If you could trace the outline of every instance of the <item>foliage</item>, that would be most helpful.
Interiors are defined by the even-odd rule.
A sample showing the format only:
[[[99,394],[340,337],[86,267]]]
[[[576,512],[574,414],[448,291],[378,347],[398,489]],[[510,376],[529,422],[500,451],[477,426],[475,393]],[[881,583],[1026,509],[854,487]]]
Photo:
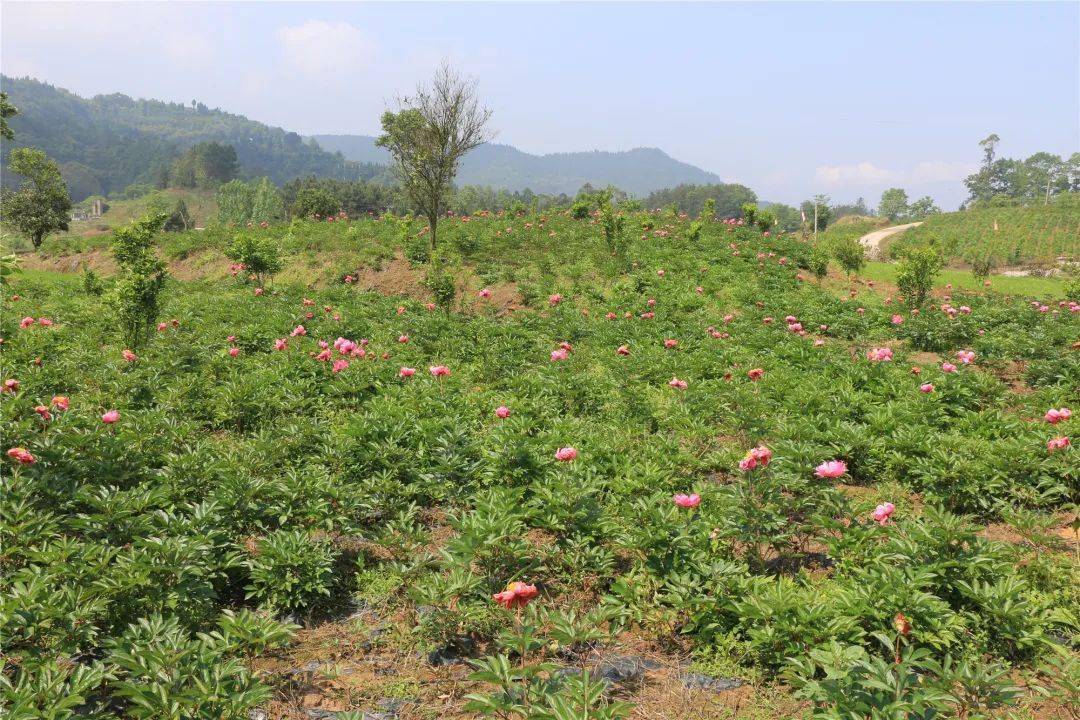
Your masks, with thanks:
[[[728,218],[740,216],[742,205],[749,203],[757,203],[757,197],[752,190],[743,185],[730,183],[717,184],[681,184],[674,187],[654,191],[644,199],[644,205],[646,209],[664,207],[674,203],[680,211],[691,216],[699,216],[705,212],[707,204],[712,200],[712,214],[708,217]]]
[[[5,221],[31,240],[34,249],[38,249],[47,235],[68,229],[69,215],[72,205],[66,186],[56,163],[39,150],[24,147],[15,149],[9,154],[8,165],[10,171],[23,177],[24,181],[18,189],[12,190],[6,187],[0,193],[0,211]]]
[[[878,216],[886,217],[891,221],[896,221],[903,217],[906,217],[909,211],[909,203],[906,191],[900,188],[889,188],[882,193],[881,200],[878,209]]]
[[[256,282],[259,286],[263,285],[282,268],[280,249],[276,241],[270,236],[251,233],[242,233],[236,235],[225,251],[227,257],[242,265],[245,276],[253,275]]]
[[[914,248],[907,250],[900,260],[897,270],[897,287],[911,306],[916,307],[922,306],[932,289],[937,275],[942,269],[944,264],[940,254],[934,246],[926,246],[921,248]]]
[[[321,596],[329,596],[332,577],[333,554],[328,542],[314,539],[301,531],[278,530],[270,534],[259,543],[247,562],[249,573],[247,596],[275,609],[290,610],[308,609]]]
[[[295,200],[290,207],[290,215],[295,218],[312,219],[326,218],[334,216],[341,211],[341,202],[325,188],[308,186],[300,189],[296,194]]]
[[[186,204],[183,198],[178,198],[175,207],[164,223],[163,229],[170,232],[191,230],[194,226],[194,221],[191,217]]]
[[[832,255],[848,275],[857,274],[865,264],[865,246],[857,239],[848,237],[843,239],[832,241]]]
[[[489,137],[485,128],[491,114],[490,110],[481,108],[476,95],[476,82],[465,80],[444,63],[429,87],[419,86],[414,96],[404,99],[398,112],[385,111],[381,120],[383,130],[376,144],[390,151],[400,183],[416,210],[427,219],[432,250],[437,247],[438,221],[444,210],[451,184],[463,156],[486,141]]]
[[[116,325],[125,340],[130,346],[139,347],[148,339],[159,314],[159,297],[168,274],[165,264],[156,256],[154,249],[154,237],[164,226],[167,217],[163,214],[133,222],[130,226],[114,230],[111,251],[120,272],[109,294],[108,303],[116,319]]]
[[[254,194],[250,219],[254,223],[264,223],[269,224],[281,222],[286,219],[286,213],[283,195],[267,176],[254,183]]]
[[[234,147],[216,142],[202,142],[193,146],[174,162],[169,172],[169,185],[176,187],[199,188],[212,188],[235,179],[239,172],[239,161]]]
[[[243,225],[251,220],[255,198],[255,190],[251,185],[241,180],[235,179],[221,185],[217,190],[218,220],[224,225]]]

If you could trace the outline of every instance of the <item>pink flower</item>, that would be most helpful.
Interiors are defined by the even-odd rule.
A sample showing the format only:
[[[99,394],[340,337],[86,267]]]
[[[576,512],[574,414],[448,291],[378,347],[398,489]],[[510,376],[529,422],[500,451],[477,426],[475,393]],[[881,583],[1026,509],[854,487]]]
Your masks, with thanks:
[[[665,270],[660,268],[657,272],[658,277],[664,277],[665,275]]]
[[[1053,452],[1057,450],[1064,449],[1070,446],[1071,444],[1069,437],[1065,436],[1058,436],[1047,441],[1047,448],[1049,452]]]
[[[428,369],[431,375],[437,378],[442,377],[449,376],[451,373],[450,369],[446,366],[442,365],[438,365],[436,366],[432,366]]]
[[[884,347],[886,348],[873,348],[867,352],[867,359],[874,362],[883,362],[892,361],[893,357],[893,352],[891,348]]]
[[[33,317],[24,317],[20,322],[20,328],[25,329],[35,324],[35,320]]]
[[[947,362],[943,362],[941,368],[942,372],[947,373],[952,373],[956,372],[957,368],[956,366]]]
[[[892,324],[897,325],[903,324],[904,320],[902,316],[898,314],[894,314],[891,319]]]
[[[280,351],[285,351],[288,347],[288,343],[287,339],[283,338],[277,338],[274,343],[275,350]]]
[[[404,344],[408,343],[409,339],[407,335],[404,334],[399,336],[398,341],[399,343]]]
[[[747,372],[747,377],[752,381],[756,381],[760,379],[766,372],[761,368],[754,368]]]
[[[655,307],[657,301],[653,298],[651,298],[647,300],[647,306],[650,307]]]
[[[51,420],[52,416],[50,411],[48,407],[41,405],[34,407],[34,411],[46,422]]]
[[[410,367],[401,367],[399,371],[399,377],[403,378],[407,378],[411,377],[415,374],[416,370]]]
[[[569,352],[564,348],[559,348],[551,352],[550,357],[551,362],[555,362],[562,361],[567,359]]]
[[[1068,420],[1071,416],[1071,410],[1064,408],[1057,409],[1050,408],[1043,417],[1045,421],[1051,424],[1056,424],[1061,421]]]
[[[704,291],[703,287],[699,286],[698,285],[695,289],[696,294],[702,294]]]
[[[680,390],[684,390],[688,388],[688,384],[686,381],[678,379],[674,377],[668,383],[670,387]]]
[[[670,349],[674,348],[678,346],[678,341],[674,339],[664,339],[664,346],[666,349]]]
[[[336,374],[339,373],[349,367],[349,361],[344,359],[339,359],[333,362],[332,368],[332,372]]]
[[[254,295],[257,296],[262,296],[264,293],[264,289],[261,287],[256,287],[254,291]]]
[[[493,598],[498,604],[507,609],[512,609],[525,606],[539,593],[535,585],[530,585],[523,582],[512,582],[507,585],[505,590],[499,593],[494,594]]]
[[[168,323],[164,322],[162,322],[157,325],[157,328],[158,332],[162,332],[166,331],[168,327]]]
[[[110,410],[105,412],[101,417],[102,422],[106,424],[113,424],[117,422],[120,417],[120,413],[116,410]]]
[[[879,504],[871,514],[872,519],[873,519],[883,526],[887,524],[891,515],[895,512],[895,507],[891,502],[886,502],[882,504]]]
[[[135,353],[128,349],[124,349],[121,354],[124,360],[129,363],[134,362],[138,359]]]
[[[617,317],[616,313],[612,312],[608,312],[605,316],[606,319],[611,320],[615,320]]]
[[[35,458],[27,449],[20,447],[12,447],[7,452],[7,456],[11,459],[23,465],[30,465],[37,461]]]
[[[963,364],[969,364],[973,361],[975,357],[975,352],[968,350],[961,350],[956,353],[956,355],[959,361]]]
[[[302,325],[298,325],[290,334],[291,337],[302,336],[306,336],[307,332],[305,327]]]
[[[630,354],[630,350],[627,345],[621,345],[616,350],[617,354],[623,356],[627,356]]]
[[[676,505],[682,508],[695,508],[700,504],[701,500],[700,496],[695,493],[689,495],[680,493],[673,496],[673,500]]]
[[[759,466],[766,467],[770,462],[772,455],[772,450],[762,445],[751,448],[740,462],[739,466],[741,470],[748,471],[755,469]]]
[[[52,320],[48,318],[43,317],[38,319],[38,324],[43,327],[49,327],[54,324]]]
[[[18,390],[20,385],[20,381],[12,378],[4,381],[3,386],[2,392],[15,394]]]
[[[562,302],[563,298],[560,294],[556,293],[549,296],[549,303],[551,306],[555,306]]]
[[[816,467],[815,472],[816,476],[823,479],[828,478],[830,479],[839,477],[843,475],[847,472],[847,465],[842,461],[835,460],[825,462]]]
[[[577,457],[578,452],[575,448],[567,446],[558,449],[555,453],[555,460],[562,462],[571,462]]]
[[[434,311],[437,307],[435,303],[430,302],[425,304],[425,309],[428,311]]]
[[[924,384],[920,385],[919,390],[923,393],[930,393],[934,392],[935,388],[933,384],[929,383]]]
[[[499,406],[495,411],[496,416],[501,419],[505,419],[509,417],[512,411],[506,406]]]
[[[479,297],[484,298],[489,298],[491,295],[491,290],[488,288],[483,288],[478,293]]]
[[[236,347],[229,347],[228,352],[229,356],[234,358],[238,356],[240,352],[240,349]]]
[[[60,411],[66,411],[69,407],[69,398],[65,396],[54,396],[51,401],[51,405],[56,409]]]

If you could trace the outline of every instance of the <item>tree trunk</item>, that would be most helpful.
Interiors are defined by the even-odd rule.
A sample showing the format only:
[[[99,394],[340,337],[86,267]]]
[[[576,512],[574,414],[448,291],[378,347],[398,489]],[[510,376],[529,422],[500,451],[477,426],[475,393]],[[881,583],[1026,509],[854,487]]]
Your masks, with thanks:
[[[428,215],[429,226],[431,237],[430,242],[433,256],[437,246],[437,234],[438,214],[436,213]]]
[[[32,236],[32,243],[35,251],[39,249],[43,241],[44,237],[44,233],[39,232],[35,232]]]

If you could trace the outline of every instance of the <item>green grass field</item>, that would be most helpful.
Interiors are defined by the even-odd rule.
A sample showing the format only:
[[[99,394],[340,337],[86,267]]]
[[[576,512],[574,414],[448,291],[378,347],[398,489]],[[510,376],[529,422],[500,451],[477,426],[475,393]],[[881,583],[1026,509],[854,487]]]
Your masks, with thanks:
[[[1059,203],[1048,206],[993,208],[939,214],[927,218],[923,225],[909,230],[886,241],[886,252],[893,255],[906,246],[936,242],[951,261],[964,263],[974,256],[992,256],[998,265],[1052,264],[1061,256],[1080,258],[1080,206]]]

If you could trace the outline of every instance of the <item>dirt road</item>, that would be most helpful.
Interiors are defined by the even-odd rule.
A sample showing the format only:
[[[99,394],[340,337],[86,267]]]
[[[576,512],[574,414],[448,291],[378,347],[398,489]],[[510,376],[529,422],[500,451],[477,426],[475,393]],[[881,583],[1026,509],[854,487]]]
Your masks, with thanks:
[[[860,241],[866,248],[870,257],[877,257],[879,253],[879,244],[886,238],[892,235],[923,224],[921,221],[901,225],[893,226],[871,232],[861,237]]]

